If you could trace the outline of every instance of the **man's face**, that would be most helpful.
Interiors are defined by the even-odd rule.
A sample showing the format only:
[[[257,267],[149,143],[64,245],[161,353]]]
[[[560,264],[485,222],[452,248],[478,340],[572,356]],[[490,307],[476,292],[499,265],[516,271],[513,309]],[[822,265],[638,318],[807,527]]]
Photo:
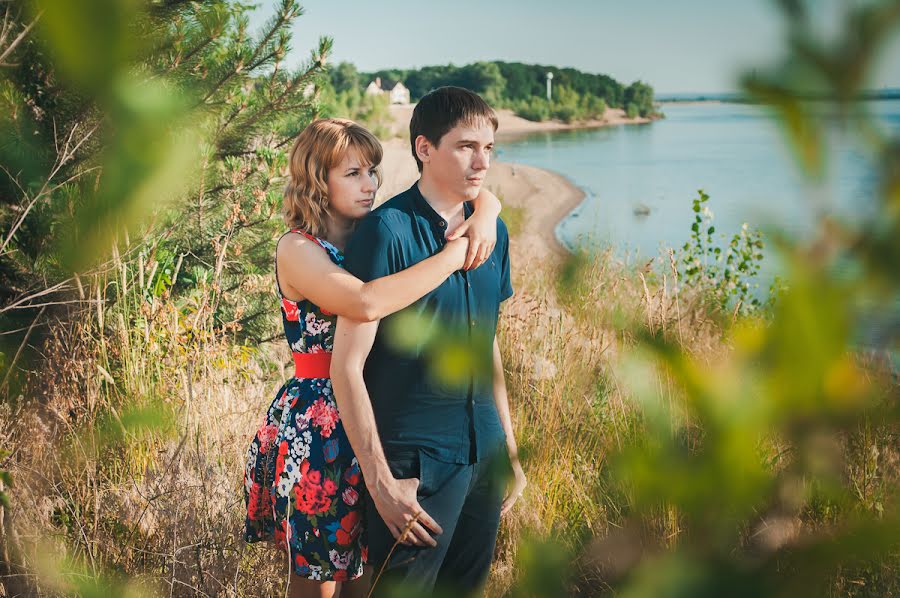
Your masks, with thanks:
[[[448,196],[456,197],[461,201],[473,200],[477,197],[490,164],[490,157],[494,144],[494,130],[490,121],[485,120],[474,125],[458,125],[445,134],[437,147],[430,144],[427,161],[423,160],[423,172],[427,169],[429,178]]]

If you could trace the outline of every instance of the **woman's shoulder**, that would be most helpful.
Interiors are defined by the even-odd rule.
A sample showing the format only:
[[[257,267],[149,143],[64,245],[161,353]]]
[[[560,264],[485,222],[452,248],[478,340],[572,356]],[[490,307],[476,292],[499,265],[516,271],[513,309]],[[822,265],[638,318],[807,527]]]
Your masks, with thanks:
[[[280,258],[289,257],[300,257],[312,255],[323,250],[327,252],[332,250],[333,246],[328,242],[300,229],[293,229],[284,233],[279,239],[276,245],[276,257]]]

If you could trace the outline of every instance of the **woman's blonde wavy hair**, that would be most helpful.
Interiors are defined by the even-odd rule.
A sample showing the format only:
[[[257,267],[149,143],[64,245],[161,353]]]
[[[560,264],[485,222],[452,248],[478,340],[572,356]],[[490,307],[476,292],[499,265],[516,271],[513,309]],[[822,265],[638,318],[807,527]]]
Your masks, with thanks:
[[[364,127],[348,119],[326,118],[313,121],[297,136],[291,151],[289,165],[289,181],[284,191],[283,210],[284,220],[290,228],[300,228],[315,236],[322,237],[326,232],[326,219],[329,213],[327,178],[329,170],[339,165],[349,151],[355,150],[361,160],[373,166],[380,165],[383,155],[382,146],[375,136]],[[379,169],[376,176],[380,187],[381,174]]]

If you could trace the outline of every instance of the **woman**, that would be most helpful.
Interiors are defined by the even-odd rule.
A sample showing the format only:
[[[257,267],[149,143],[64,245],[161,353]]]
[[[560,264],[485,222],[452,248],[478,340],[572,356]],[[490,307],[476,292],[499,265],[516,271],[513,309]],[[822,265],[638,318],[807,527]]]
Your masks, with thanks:
[[[383,151],[375,136],[359,125],[343,119],[320,119],[310,124],[296,139],[290,158],[290,180],[284,196],[284,215],[291,232],[283,234],[276,247],[276,278],[285,332],[295,360],[295,375],[279,391],[249,449],[244,481],[247,510],[245,538],[248,542],[273,539],[290,554],[292,596],[334,596],[343,589],[343,594],[364,594],[366,581],[346,583],[361,577],[367,552],[362,537],[362,494],[365,486],[338,414],[328,376],[336,315],[369,322],[404,308],[439,286],[448,276],[459,269],[477,267],[492,252],[500,201],[485,191],[477,198],[475,214],[452,234],[441,252],[403,271],[365,284],[342,269],[342,251],[357,221],[371,210],[380,180],[378,170]]]

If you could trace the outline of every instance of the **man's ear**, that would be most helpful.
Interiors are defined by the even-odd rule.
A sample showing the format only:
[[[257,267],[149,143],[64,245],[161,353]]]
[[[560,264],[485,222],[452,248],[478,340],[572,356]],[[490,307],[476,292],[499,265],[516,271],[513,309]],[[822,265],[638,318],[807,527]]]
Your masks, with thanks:
[[[415,148],[418,159],[424,164],[430,162],[430,154],[433,149],[433,147],[429,140],[423,135],[417,135],[415,142]]]

